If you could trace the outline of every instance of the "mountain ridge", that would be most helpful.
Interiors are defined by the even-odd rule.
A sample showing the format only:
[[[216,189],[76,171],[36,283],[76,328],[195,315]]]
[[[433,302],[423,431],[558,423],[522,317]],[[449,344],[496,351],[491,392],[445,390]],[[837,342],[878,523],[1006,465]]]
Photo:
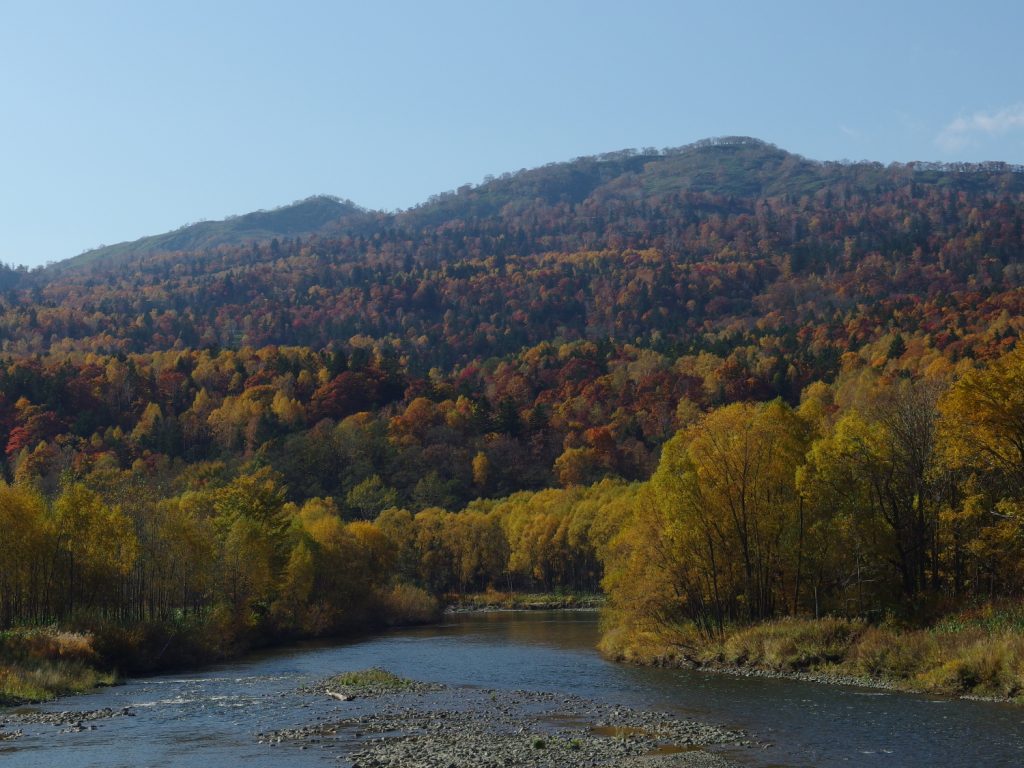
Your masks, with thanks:
[[[453,191],[436,194],[415,207],[391,212],[363,208],[350,200],[321,194],[272,209],[187,225],[171,231],[94,249],[46,267],[51,274],[106,262],[115,263],[152,254],[209,250],[220,246],[270,242],[276,238],[370,234],[391,227],[419,230],[452,221],[504,216],[507,207],[533,204],[539,200],[549,205],[579,206],[589,201],[638,200],[688,192],[749,200],[764,199],[784,195],[814,195],[829,187],[845,193],[874,190],[908,174],[919,182],[962,186],[971,182],[971,175],[1010,174],[1013,188],[1024,189],[1024,167],[999,162],[971,164],[849,162],[812,160],[754,137],[733,136],[704,139],[680,147],[663,149],[628,149],[571,159],[485,178],[480,184],[466,184]]]
[[[51,267],[83,266],[109,259],[128,258],[166,252],[186,251],[192,252],[224,245],[235,245],[250,242],[265,242],[277,238],[327,234],[370,217],[374,214],[346,199],[327,195],[315,195],[268,210],[263,209],[222,219],[197,222],[166,232],[89,250],[76,256],[54,263]]]

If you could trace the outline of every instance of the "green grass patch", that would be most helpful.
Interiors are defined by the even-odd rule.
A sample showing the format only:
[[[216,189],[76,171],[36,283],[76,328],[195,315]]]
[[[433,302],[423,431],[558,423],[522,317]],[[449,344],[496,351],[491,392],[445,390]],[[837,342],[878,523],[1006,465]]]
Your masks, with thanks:
[[[325,681],[325,685],[358,691],[363,690],[387,690],[394,691],[407,690],[416,686],[415,681],[400,677],[386,670],[379,668],[370,668],[363,670],[348,672],[332,677]]]

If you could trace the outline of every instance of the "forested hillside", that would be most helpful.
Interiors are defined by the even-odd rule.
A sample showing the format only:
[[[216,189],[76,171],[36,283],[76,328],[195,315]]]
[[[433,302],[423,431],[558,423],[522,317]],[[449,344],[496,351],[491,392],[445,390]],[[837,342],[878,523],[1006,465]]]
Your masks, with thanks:
[[[1024,585],[1020,504],[1024,503],[1024,361],[1014,347],[1024,325],[1024,169],[1001,164],[945,166],[815,163],[753,139],[721,139],[674,150],[622,152],[510,174],[431,199],[409,211],[383,213],[319,197],[279,212],[188,228],[32,271],[5,267],[0,274],[0,420],[2,471],[0,537],[0,626],[55,621],[96,628],[163,637],[169,624],[239,639],[336,631],[382,619],[429,615],[429,595],[488,588],[607,590],[623,624],[696,622],[705,627],[790,614],[869,616],[1018,594]]]

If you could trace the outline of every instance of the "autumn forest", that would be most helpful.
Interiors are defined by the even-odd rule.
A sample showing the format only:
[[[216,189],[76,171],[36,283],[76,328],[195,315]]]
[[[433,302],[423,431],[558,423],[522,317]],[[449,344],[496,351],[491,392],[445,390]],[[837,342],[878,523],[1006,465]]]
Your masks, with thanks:
[[[1009,165],[815,163],[754,139],[727,138],[670,150],[626,151],[506,174],[392,214],[366,210],[346,201],[317,197],[274,211],[103,249],[36,270],[0,268],[0,630],[55,625],[95,633],[100,657],[126,671],[220,659],[259,644],[431,619],[450,596],[490,591],[604,593],[607,652],[640,660],[653,646],[685,656],[741,627],[788,617],[837,621],[851,633],[1013,612],[1024,591],[1024,318],[1024,169]]]

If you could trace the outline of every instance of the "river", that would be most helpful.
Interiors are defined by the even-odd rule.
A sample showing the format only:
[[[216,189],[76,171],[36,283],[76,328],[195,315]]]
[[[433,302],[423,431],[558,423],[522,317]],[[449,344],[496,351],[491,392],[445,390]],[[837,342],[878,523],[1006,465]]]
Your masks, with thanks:
[[[25,725],[22,738],[0,744],[0,764],[3,768],[105,766],[190,766],[269,768],[344,764],[329,750],[272,749],[256,740],[257,732],[297,726],[328,715],[337,704],[298,694],[297,688],[341,671],[380,666],[406,677],[451,685],[503,689],[556,691],[636,707],[668,710],[746,731],[771,748],[724,753],[738,762],[761,768],[776,766],[965,766],[1024,766],[1024,708],[1015,705],[967,701],[784,680],[734,677],[681,670],[630,667],[607,662],[593,650],[598,637],[596,614],[584,612],[517,612],[452,616],[439,626],[395,631],[345,644],[304,644],[257,655],[194,673],[131,679],[126,684],[39,707],[46,711],[132,708],[133,716],[94,721],[95,729],[71,733],[56,725]]]

